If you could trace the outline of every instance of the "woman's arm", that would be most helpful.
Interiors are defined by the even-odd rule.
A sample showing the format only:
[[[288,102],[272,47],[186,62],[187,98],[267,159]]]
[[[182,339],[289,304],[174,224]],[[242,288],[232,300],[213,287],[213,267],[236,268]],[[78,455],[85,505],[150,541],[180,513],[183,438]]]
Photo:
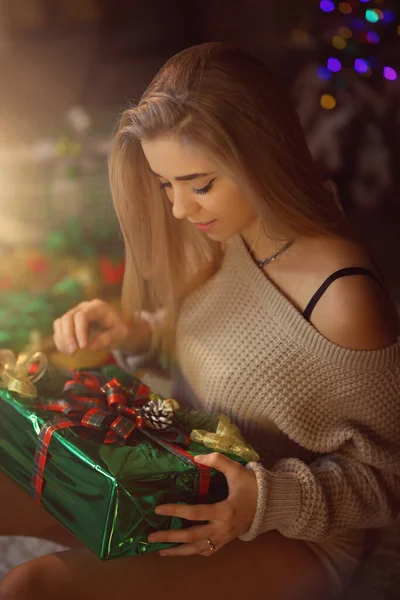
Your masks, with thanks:
[[[285,459],[278,462],[272,470],[267,470],[258,463],[247,464],[256,474],[258,486],[258,497],[257,512],[251,528],[240,538],[247,542],[263,532],[276,529],[288,537],[311,540],[320,540],[345,530],[355,528],[368,528],[384,526],[398,515],[400,508],[400,456],[399,447],[387,441],[380,440],[373,442],[359,432],[355,432],[353,438],[343,450],[320,459],[309,465],[297,459]]]
[[[384,526],[400,512],[400,364],[379,372],[372,378],[371,386],[377,386],[367,405],[353,393],[349,399],[351,420],[345,416],[332,426],[341,438],[347,440],[338,450],[309,464],[296,459],[282,459],[269,471],[256,462],[248,465],[256,474],[258,485],[258,504],[256,516],[250,529],[241,539],[248,540],[265,531],[276,529],[288,537],[313,540],[319,540],[349,528],[364,528]],[[340,280],[328,290],[319,303],[313,316],[313,325],[326,337],[338,345],[357,350],[372,350],[392,345],[398,337],[397,320],[386,297],[378,285],[366,278],[359,277]]]

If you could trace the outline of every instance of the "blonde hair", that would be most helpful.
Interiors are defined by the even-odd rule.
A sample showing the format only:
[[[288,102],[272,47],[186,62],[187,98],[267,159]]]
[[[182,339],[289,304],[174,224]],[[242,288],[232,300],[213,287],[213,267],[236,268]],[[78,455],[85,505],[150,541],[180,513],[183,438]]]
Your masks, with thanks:
[[[141,140],[151,140],[164,135],[174,135],[180,140],[198,148],[245,193],[270,233],[284,239],[327,233],[340,234],[344,228],[343,216],[332,196],[316,173],[299,120],[286,91],[260,60],[229,44],[207,43],[184,50],[169,60],[156,75],[137,105],[124,111],[114,137],[109,162],[111,191],[126,245],[126,266],[122,302],[125,315],[132,317],[144,308],[152,310],[163,307],[167,316],[160,341],[165,350],[173,350],[175,325],[180,304],[187,294],[218,269],[222,256],[221,245],[211,241],[186,220],[175,219],[165,194],[150,171],[141,146]]]

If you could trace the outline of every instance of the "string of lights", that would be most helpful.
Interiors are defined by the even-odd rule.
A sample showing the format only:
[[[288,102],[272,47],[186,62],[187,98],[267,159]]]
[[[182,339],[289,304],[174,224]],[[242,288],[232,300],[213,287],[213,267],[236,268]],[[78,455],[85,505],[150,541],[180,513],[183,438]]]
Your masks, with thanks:
[[[400,82],[400,64],[399,55],[392,51],[394,47],[400,48],[400,0],[352,0],[346,1],[320,0],[319,9],[324,14],[326,26],[314,31],[314,37],[318,37],[319,46],[323,48],[321,63],[318,67],[318,78],[326,83],[321,95],[320,104],[326,110],[333,110],[338,104],[338,92],[346,88],[350,69],[357,76],[370,79],[372,85],[383,79],[389,82]]]

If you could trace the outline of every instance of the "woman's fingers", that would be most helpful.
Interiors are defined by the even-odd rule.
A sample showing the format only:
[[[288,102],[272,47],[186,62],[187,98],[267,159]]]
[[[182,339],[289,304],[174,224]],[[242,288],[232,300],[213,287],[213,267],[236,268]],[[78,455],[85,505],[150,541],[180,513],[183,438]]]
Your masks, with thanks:
[[[100,350],[104,348],[109,347],[125,338],[127,334],[127,327],[122,320],[117,311],[104,301],[96,299],[89,302],[83,302],[76,307],[69,311],[59,319],[54,322],[54,341],[57,348],[62,353],[73,354],[80,348],[82,349],[88,346],[94,350]]]
[[[71,354],[75,353],[78,348],[78,344],[75,333],[75,321],[74,319],[75,313],[71,311],[71,313],[67,314],[61,320],[61,325],[62,345],[65,353]]]
[[[198,554],[205,555],[212,555],[216,551],[217,546],[212,552],[206,540],[200,542],[192,544],[183,544],[179,546],[160,551],[159,554],[166,557],[169,556],[189,556]]]
[[[91,334],[89,337],[89,344],[91,349],[95,351],[101,350],[105,348],[110,347],[115,343],[116,337],[115,332],[115,328],[113,328],[107,331],[96,329],[92,336]]]
[[[73,323],[75,334],[78,346],[82,349],[86,347],[88,340],[88,336],[89,324],[87,314],[82,310],[78,310],[74,315],[73,319]]]
[[[228,543],[232,540],[228,539],[223,541],[214,540],[214,538],[207,538],[194,543],[189,543],[166,549],[159,552],[160,555],[165,557],[172,556],[188,556],[197,554],[206,557],[210,557],[223,548]],[[207,541],[210,540],[211,544]]]
[[[151,543],[157,542],[160,543],[194,543],[205,540],[210,536],[213,540],[216,536],[215,529],[215,524],[211,524],[197,526],[176,530],[157,531],[149,535],[148,540]]]
[[[60,319],[56,319],[53,324],[53,333],[54,343],[58,351],[62,352],[62,342],[61,325],[61,321]]]
[[[77,347],[77,341],[75,336],[73,315],[79,309],[76,307],[55,321],[53,326],[54,332],[54,340],[57,348],[60,352],[67,353],[72,353],[76,351]]]
[[[75,332],[79,347],[82,349],[89,345],[92,346],[93,341],[99,337],[102,333],[113,328],[115,317],[110,307],[94,306],[88,306],[77,311],[74,316]]]

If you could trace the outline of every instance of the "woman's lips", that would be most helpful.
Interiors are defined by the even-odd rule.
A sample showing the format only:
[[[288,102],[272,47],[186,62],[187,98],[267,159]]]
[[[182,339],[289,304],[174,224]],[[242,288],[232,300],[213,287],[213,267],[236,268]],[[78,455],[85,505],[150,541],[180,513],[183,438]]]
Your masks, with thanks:
[[[193,223],[199,230],[204,231],[208,231],[213,225],[216,221],[217,220],[213,220],[208,222],[202,223]]]

